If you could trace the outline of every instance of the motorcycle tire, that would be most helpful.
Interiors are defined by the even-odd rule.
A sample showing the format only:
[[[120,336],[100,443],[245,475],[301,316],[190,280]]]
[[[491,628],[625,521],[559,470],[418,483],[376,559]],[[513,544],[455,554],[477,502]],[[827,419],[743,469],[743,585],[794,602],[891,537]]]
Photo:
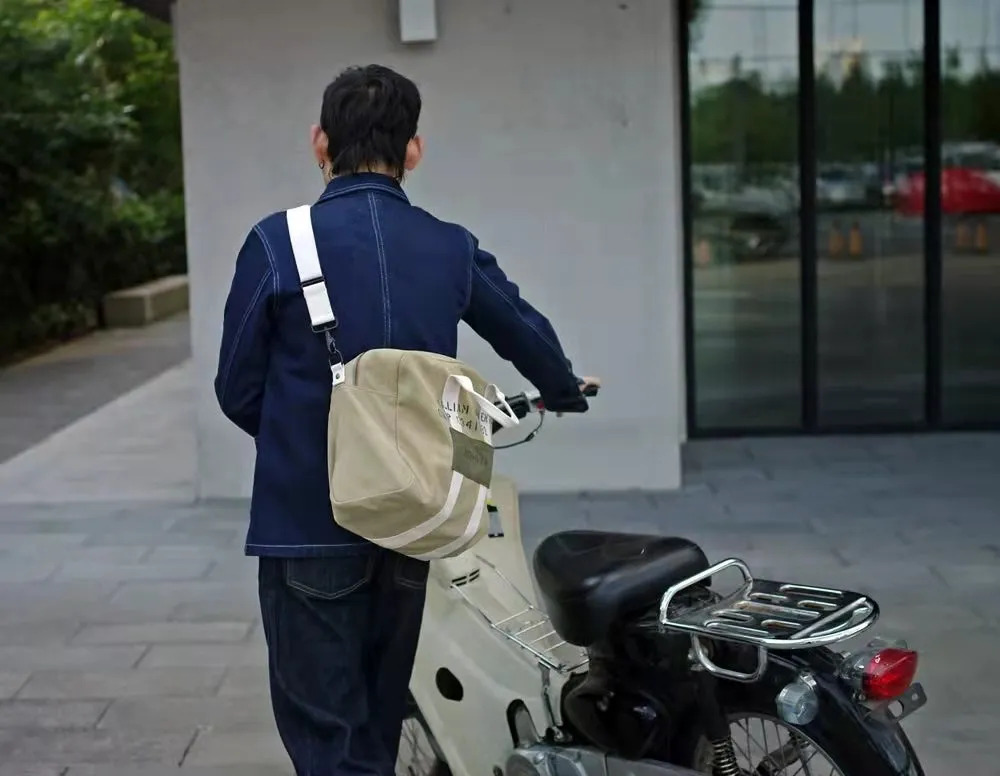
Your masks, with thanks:
[[[926,776],[905,733],[899,725],[868,719],[826,669],[836,663],[836,656],[827,649],[817,649],[784,658],[772,659],[763,679],[753,684],[719,680],[718,697],[724,715],[734,724],[741,719],[776,720],[782,727],[799,732],[831,761],[841,776]],[[777,718],[775,698],[778,692],[801,672],[811,668],[806,663],[812,664],[814,678],[822,671],[819,687],[821,712],[810,724],[794,727]],[[703,761],[701,755],[708,742],[698,722],[694,723],[675,740],[674,762],[697,769]],[[750,764],[750,775],[760,766],[760,762]],[[902,770],[892,761],[907,763]],[[785,776],[779,770],[774,776]]]
[[[406,716],[403,723],[400,745],[395,770],[396,776],[451,776],[451,772],[444,758],[439,745],[412,695],[408,695]]]

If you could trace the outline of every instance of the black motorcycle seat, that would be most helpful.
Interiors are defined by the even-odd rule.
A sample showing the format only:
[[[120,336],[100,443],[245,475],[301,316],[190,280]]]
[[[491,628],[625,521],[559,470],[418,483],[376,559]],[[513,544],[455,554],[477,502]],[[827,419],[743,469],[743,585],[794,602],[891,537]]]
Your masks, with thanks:
[[[553,534],[543,540],[534,554],[533,567],[544,607],[560,637],[574,645],[588,647],[603,639],[614,625],[631,616],[642,614],[657,604],[668,587],[708,568],[708,561],[703,551],[693,542],[680,538],[585,530],[574,530]]]

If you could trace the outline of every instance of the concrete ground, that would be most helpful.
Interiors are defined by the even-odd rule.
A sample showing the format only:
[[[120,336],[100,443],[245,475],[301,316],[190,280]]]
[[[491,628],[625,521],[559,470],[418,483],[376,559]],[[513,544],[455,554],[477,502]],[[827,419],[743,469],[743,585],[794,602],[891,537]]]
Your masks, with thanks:
[[[101,331],[0,371],[0,446],[0,463],[39,442],[54,432],[146,382],[166,370],[183,362],[190,357],[189,326],[187,313],[142,329]]]
[[[246,509],[242,504],[193,504],[191,457],[189,369],[176,368],[0,464],[0,776],[281,776],[291,773],[270,719],[253,562],[241,556]],[[903,636],[922,652],[921,675],[931,701],[906,724],[929,774],[997,776],[1000,680],[992,666],[1000,635],[1000,435],[937,436],[736,441],[691,444],[685,451],[686,486],[679,494],[611,494],[524,498],[523,527],[529,546],[558,528],[580,525],[687,535],[701,542],[715,559],[738,554],[760,574],[809,583],[843,585],[873,593],[884,607],[881,631]],[[16,395],[1,410],[4,418],[19,411]]]

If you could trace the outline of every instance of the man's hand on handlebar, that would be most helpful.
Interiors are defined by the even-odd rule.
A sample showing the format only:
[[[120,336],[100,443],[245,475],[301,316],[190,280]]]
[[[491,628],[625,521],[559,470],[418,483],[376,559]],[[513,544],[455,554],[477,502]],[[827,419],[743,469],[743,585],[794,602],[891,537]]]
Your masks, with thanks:
[[[596,396],[600,388],[601,384],[600,378],[592,376],[579,377],[580,392],[583,397],[591,397]],[[556,412],[557,417],[562,417],[563,412]]]
[[[580,393],[576,396],[560,402],[553,411],[560,417],[564,414],[584,412],[588,409],[587,399],[597,395],[601,384],[600,379],[595,377],[582,377],[578,382]],[[507,396],[506,400],[510,408],[518,419],[522,419],[529,414],[537,412],[545,412],[546,408],[538,391],[533,389],[514,395]],[[498,432],[501,428],[500,424],[493,421],[493,433]],[[534,436],[534,432],[527,438],[529,439]]]

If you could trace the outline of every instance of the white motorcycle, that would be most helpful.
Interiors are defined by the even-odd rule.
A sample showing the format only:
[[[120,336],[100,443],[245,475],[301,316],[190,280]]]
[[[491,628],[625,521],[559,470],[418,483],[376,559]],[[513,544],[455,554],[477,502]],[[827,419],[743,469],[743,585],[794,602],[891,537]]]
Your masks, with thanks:
[[[732,558],[711,566],[699,546],[682,538],[570,529],[545,538],[534,553],[534,585],[521,540],[516,488],[510,481],[496,477],[491,492],[490,536],[462,557],[432,562],[421,635],[411,685],[411,708],[403,730],[397,773],[413,776],[789,776],[923,776],[923,771],[899,721],[927,702],[921,685],[914,682],[918,655],[903,644],[877,640],[857,652],[835,652],[828,647],[865,631],[876,621],[880,608],[870,596],[845,590],[755,579],[744,562]],[[507,399],[519,418],[539,412],[539,426],[524,441],[535,438],[545,416],[538,393],[528,392]],[[735,571],[739,579],[726,590],[716,589],[721,578]]]

